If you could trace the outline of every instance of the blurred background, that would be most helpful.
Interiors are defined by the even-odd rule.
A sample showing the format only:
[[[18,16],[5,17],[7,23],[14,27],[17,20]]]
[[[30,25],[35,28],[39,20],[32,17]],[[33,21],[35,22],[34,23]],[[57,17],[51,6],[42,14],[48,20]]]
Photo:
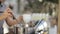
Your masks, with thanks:
[[[58,22],[58,18],[59,16],[58,15],[59,15],[59,0],[7,0],[5,2],[7,6],[11,5],[13,9],[12,11],[13,11],[13,13],[15,17],[17,16],[17,17],[21,15],[25,15],[25,14],[30,16],[28,19],[26,19],[26,22],[29,21],[29,18],[30,18],[31,21],[33,21],[28,23],[28,27],[25,28],[25,30],[24,30],[24,26],[22,26],[23,24],[21,25],[21,24],[17,24],[17,25],[13,26],[13,28],[12,28],[14,31],[15,34],[33,34],[35,32],[35,34],[57,34],[57,32],[58,31],[57,28],[60,29],[58,28],[58,24],[59,22]],[[41,31],[41,29],[40,30],[38,30],[40,28],[38,27],[38,29],[35,26],[37,24],[38,26],[40,25],[38,25],[39,22],[37,22],[38,21],[40,20],[41,21],[43,18],[44,22],[46,22],[46,24],[45,25],[46,27],[45,27],[45,30],[44,29]],[[34,28],[36,28],[35,30],[37,30],[37,31],[32,31]],[[44,26],[41,26],[41,28]],[[26,16],[24,17],[25,18]],[[24,25],[25,25],[25,22]],[[48,24],[46,25],[46,24]],[[30,26],[32,26],[30,27]],[[32,33],[31,32],[32,31]],[[37,22],[37,23],[36,22]],[[41,24],[42,25],[42,24]],[[31,30],[31,31],[30,31]],[[41,31],[41,32],[40,31]],[[41,33],[42,32],[42,33]],[[53,33],[54,32],[54,33]]]

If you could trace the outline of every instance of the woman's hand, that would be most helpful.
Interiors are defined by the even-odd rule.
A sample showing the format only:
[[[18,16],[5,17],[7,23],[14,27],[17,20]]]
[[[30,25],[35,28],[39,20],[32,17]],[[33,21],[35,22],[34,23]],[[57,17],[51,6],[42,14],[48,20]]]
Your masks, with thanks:
[[[0,20],[4,20],[5,19],[9,16],[12,16],[12,13],[10,9],[8,7],[0,17]]]
[[[9,7],[6,11],[6,13],[7,13],[9,14],[7,15],[12,17],[13,15],[12,11]]]
[[[8,13],[8,9],[7,9],[3,12],[5,13],[2,13],[1,17],[0,15],[0,20],[4,20],[5,19],[12,14]]]

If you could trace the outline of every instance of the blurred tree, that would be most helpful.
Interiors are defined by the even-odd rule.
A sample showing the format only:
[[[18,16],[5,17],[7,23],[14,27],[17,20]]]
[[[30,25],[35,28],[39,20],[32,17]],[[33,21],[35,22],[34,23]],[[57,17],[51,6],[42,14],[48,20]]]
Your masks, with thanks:
[[[48,1],[55,3],[58,3],[58,0],[45,0]]]
[[[46,13],[48,12],[49,8],[48,2],[49,3],[50,1],[50,4],[54,3],[58,3],[58,0],[44,0],[41,2],[38,0],[27,0],[29,4],[28,3],[28,7],[30,7],[30,9],[33,9],[33,14],[34,12],[37,13],[43,12]],[[53,11],[49,11],[51,13]],[[33,1],[33,2],[32,3],[32,1]],[[28,9],[28,8],[27,7],[27,9]],[[48,9],[47,10],[47,8],[48,8]]]
[[[49,2],[51,4],[52,3],[56,4],[57,1],[58,2],[57,0],[44,0],[41,2],[38,0],[25,0],[24,2],[20,2],[21,4],[25,4],[24,9],[25,11],[29,9],[30,11],[32,8],[32,13],[41,13],[42,12],[47,13],[49,10]],[[28,2],[26,6],[25,1],[27,1]],[[23,9],[21,8],[24,6],[20,5],[21,6],[23,6],[19,8]],[[50,13],[51,13],[51,12],[50,11]],[[55,2],[55,3],[54,3],[54,2]]]

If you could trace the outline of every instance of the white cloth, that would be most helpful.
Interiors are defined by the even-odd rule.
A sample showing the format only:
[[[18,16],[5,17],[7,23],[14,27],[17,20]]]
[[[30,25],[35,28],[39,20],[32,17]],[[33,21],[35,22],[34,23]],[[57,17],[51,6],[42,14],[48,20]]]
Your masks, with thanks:
[[[37,31],[40,30],[44,30],[42,29],[47,28],[47,22],[46,21],[42,21],[42,23],[37,27]]]
[[[9,27],[5,21],[4,20],[3,27],[4,31],[3,29],[4,34],[8,33],[9,31],[8,27],[9,29]]]
[[[44,31],[46,29],[47,27],[48,26],[46,21],[42,21],[40,24],[38,23],[39,24],[36,30],[37,31],[36,32],[38,34],[43,34]],[[43,30],[43,31],[39,32],[37,32],[38,31],[41,31],[39,30]]]

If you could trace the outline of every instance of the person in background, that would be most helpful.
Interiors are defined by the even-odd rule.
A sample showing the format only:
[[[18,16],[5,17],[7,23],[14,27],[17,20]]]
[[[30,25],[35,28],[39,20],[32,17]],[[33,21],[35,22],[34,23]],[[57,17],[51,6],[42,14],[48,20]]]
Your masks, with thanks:
[[[49,34],[57,34],[57,27],[58,19],[56,17],[52,17],[51,20],[49,30]]]

